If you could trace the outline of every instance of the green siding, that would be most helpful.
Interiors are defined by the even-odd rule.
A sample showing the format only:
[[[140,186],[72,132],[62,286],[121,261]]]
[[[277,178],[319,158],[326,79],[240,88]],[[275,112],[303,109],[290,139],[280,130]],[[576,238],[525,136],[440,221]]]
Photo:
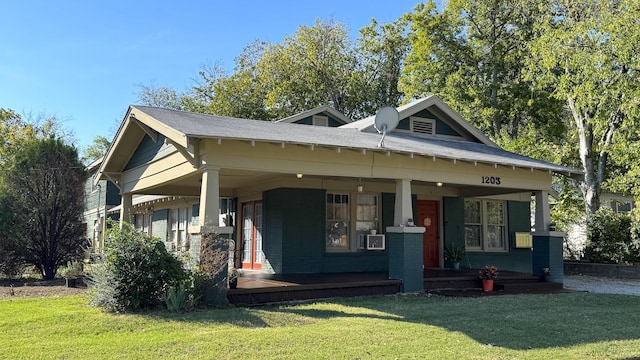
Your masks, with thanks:
[[[436,135],[441,135],[461,137],[461,135],[446,123],[429,111],[425,109],[410,116],[428,119],[436,119]],[[410,118],[408,117],[400,120],[397,129],[405,130],[410,131]]]
[[[172,145],[165,144],[166,136],[159,134],[155,143],[148,135],[145,135],[127,164],[124,169],[125,171],[150,162],[161,157],[170,152],[175,151]]]
[[[160,209],[162,210],[157,210],[153,212],[152,219],[152,236],[158,238],[163,242],[167,241],[167,235],[168,213],[168,209]]]
[[[323,116],[327,116],[328,118],[328,127],[338,127],[344,124],[328,114],[324,113],[321,113],[317,115]],[[309,116],[302,119],[296,121],[293,123],[298,124],[309,125],[313,125],[313,123],[312,116]]]
[[[480,268],[490,264],[497,266],[499,269],[529,273],[531,272],[532,264],[532,254],[530,249],[515,249],[515,232],[531,232],[530,217],[530,204],[527,202],[508,201],[507,204],[507,214],[508,218],[507,222],[508,230],[509,252],[503,253],[479,252],[473,252],[469,253],[469,260],[473,268]]]
[[[267,262],[273,271],[277,273],[312,273],[335,272],[386,271],[388,264],[388,257],[386,251],[364,251],[344,253],[329,253],[325,252],[326,194],[325,190],[309,189],[297,189],[282,188],[263,192],[263,249]]]
[[[106,181],[106,198],[105,200],[107,205],[120,205],[121,203],[121,198],[120,191],[116,186],[115,184],[110,181]]]

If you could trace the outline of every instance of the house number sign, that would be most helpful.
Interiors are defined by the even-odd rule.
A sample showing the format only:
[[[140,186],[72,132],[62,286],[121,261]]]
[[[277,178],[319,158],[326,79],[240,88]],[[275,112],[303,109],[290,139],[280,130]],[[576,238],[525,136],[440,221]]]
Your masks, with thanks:
[[[499,185],[501,184],[501,180],[500,177],[488,176],[482,176],[482,184],[486,184]]]

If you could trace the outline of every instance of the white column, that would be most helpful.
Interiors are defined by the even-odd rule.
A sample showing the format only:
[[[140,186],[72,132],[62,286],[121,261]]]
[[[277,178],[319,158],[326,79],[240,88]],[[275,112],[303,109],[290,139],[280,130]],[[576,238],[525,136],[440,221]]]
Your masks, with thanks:
[[[215,168],[204,168],[202,175],[202,181],[200,198],[199,223],[201,227],[219,227],[220,202],[219,189],[219,169]]]
[[[548,199],[549,194],[548,191],[535,191],[535,232],[544,232],[549,231],[549,227],[551,222],[550,217],[550,209]]]
[[[406,226],[409,219],[413,218],[412,204],[411,191],[411,180],[405,179],[396,179],[396,187],[394,215],[394,226],[398,226],[401,225]]]
[[[123,194],[122,195],[121,203],[120,218],[120,225],[123,226],[121,225],[125,222],[132,224],[131,210],[133,206],[132,201],[132,193],[125,193]]]

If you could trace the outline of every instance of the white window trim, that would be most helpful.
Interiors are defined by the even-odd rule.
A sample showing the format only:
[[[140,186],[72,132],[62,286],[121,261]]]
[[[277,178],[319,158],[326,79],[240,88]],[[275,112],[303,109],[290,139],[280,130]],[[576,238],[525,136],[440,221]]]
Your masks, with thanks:
[[[465,250],[471,252],[498,253],[504,253],[509,252],[509,241],[508,236],[509,232],[508,227],[508,210],[506,201],[491,199],[481,199],[470,198],[463,201],[476,201],[480,202],[481,220],[481,224],[469,223],[464,222],[464,226],[466,230],[467,224],[474,225],[481,225],[481,232],[480,247],[470,246],[465,243]],[[488,238],[488,226],[493,224],[488,224],[488,211],[486,210],[488,202],[498,202],[502,203],[503,209],[503,220],[502,224],[503,230],[504,248],[490,248],[487,246]]]
[[[377,213],[375,222],[378,229],[376,229],[378,234],[380,234],[381,220],[381,213],[382,209],[380,204],[381,198],[381,194],[372,192],[361,193],[336,190],[327,190],[325,194],[342,195],[349,195],[348,220],[348,225],[349,229],[348,234],[348,247],[336,249],[328,246],[326,244],[328,234],[326,228],[324,237],[325,241],[325,253],[335,253],[356,252],[367,251],[366,236],[368,234],[364,234],[364,242],[362,247],[358,245],[359,239],[357,231],[357,199],[358,195],[376,195],[376,211]],[[326,212],[325,214],[325,221],[330,221],[330,219],[326,219]],[[325,207],[326,205],[326,195],[325,197]]]

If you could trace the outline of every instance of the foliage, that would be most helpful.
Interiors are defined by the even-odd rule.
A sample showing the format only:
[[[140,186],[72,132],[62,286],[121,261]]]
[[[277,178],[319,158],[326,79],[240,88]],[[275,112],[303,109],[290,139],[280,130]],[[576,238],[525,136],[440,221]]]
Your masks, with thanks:
[[[497,267],[492,265],[486,265],[485,268],[484,268],[479,271],[479,275],[481,279],[493,279],[493,280],[497,279],[498,275],[499,275]]]
[[[232,281],[238,278],[239,276],[238,270],[235,268],[233,268],[229,271],[228,276],[228,280],[231,281]]]
[[[14,156],[12,168],[4,177],[4,194],[7,198],[3,203],[2,212],[9,211],[18,215],[10,223],[12,236],[16,237],[23,248],[25,262],[34,265],[45,279],[54,279],[58,267],[70,261],[81,259],[85,254],[85,248],[89,245],[84,237],[83,214],[84,182],[87,176],[78,158],[77,150],[58,139],[44,138],[24,143]]]
[[[9,189],[3,187],[0,181],[0,273],[9,278],[17,277],[22,271],[25,265],[25,248],[17,235],[16,229],[16,224],[20,222],[19,214],[11,211],[11,200],[9,196]]]
[[[453,243],[450,247],[446,247],[444,251],[445,260],[446,259],[450,260],[453,263],[458,263],[463,260],[463,259],[465,255],[465,251],[463,248],[459,247],[454,244]]]
[[[194,287],[189,287],[184,283],[186,282],[182,282],[177,285],[171,286],[167,289],[163,298],[168,310],[172,312],[181,311],[188,311],[194,309],[200,299],[200,296],[194,296],[193,291]]]
[[[83,149],[82,162],[86,164],[89,164],[105,155],[110,145],[110,141],[106,137],[102,136],[95,136],[92,143]]]
[[[342,359],[427,358],[448,359],[630,359],[637,356],[640,345],[640,331],[635,314],[640,313],[640,297],[574,292],[552,295],[532,295],[456,298],[403,295],[363,297],[267,306],[214,309],[184,313],[149,312],[142,316],[135,314],[110,315],[88,306],[82,296],[0,299],[0,346],[3,350],[2,357],[9,359],[131,358],[140,359],[266,359],[306,359],[313,358]],[[336,334],[366,334],[366,336],[340,336],[338,347]],[[567,334],[567,336],[549,336],[549,334]]]
[[[602,208],[587,218],[587,243],[584,254],[585,259],[590,262],[599,263],[631,263],[640,260],[640,239],[634,239],[631,235],[631,219],[629,215],[625,214],[618,214],[609,208]]]
[[[551,98],[545,89],[532,89],[531,82],[525,79],[521,72],[525,65],[524,61],[528,56],[526,44],[534,35],[532,24],[538,13],[537,2],[523,1],[505,1],[451,0],[439,11],[434,0],[419,4],[412,13],[405,14],[410,26],[409,40],[412,46],[406,58],[401,87],[409,99],[435,94],[443,98],[445,102],[469,121],[496,141],[504,136],[506,142],[517,138],[521,127],[534,126],[538,135],[549,141],[563,134],[561,102]]]
[[[92,305],[102,307],[106,310],[115,312],[134,311],[156,307],[162,304],[165,293],[171,286],[176,286],[187,279],[188,275],[182,266],[181,261],[167,251],[163,243],[159,241],[133,229],[130,224],[124,223],[121,228],[112,223],[106,233],[104,251],[104,259],[93,266],[90,275]]]
[[[59,269],[59,275],[63,277],[68,279],[79,278],[83,276],[84,274],[83,266],[82,262],[78,261],[69,261],[67,265]]]
[[[611,182],[610,187],[617,183],[610,176],[620,174],[620,170],[610,173],[612,163],[623,164],[616,160],[610,161],[611,156],[619,156],[620,152],[613,151],[616,147],[624,152],[639,149],[630,146],[637,138],[638,106],[640,99],[637,95],[640,88],[640,75],[635,68],[640,59],[640,29],[637,25],[638,3],[633,0],[611,1],[585,0],[575,1],[557,0],[544,3],[544,10],[535,22],[535,29],[539,35],[526,46],[532,51],[527,68],[528,78],[540,89],[549,89],[555,98],[563,102],[570,112],[572,123],[571,129],[576,135],[573,147],[579,149],[579,161],[586,176],[578,183],[584,197],[587,214],[593,214],[600,206],[600,195],[603,183]]]

